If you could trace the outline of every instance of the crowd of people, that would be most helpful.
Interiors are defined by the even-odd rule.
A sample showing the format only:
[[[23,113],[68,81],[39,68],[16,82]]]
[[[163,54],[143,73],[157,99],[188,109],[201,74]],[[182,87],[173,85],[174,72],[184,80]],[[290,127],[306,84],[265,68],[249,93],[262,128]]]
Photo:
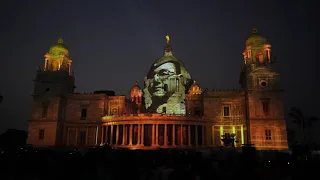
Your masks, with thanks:
[[[255,154],[245,153],[223,150],[213,151],[209,153],[200,152],[196,150],[171,149],[150,151],[118,149],[114,149],[109,147],[95,147],[97,148],[83,149],[61,150],[28,148],[10,149],[5,149],[1,150],[0,161],[2,165],[0,177],[12,179],[12,178],[35,179],[67,179],[72,178],[91,179],[102,179],[115,180],[119,179],[146,180],[171,180],[182,179],[186,180],[227,179],[243,178],[250,179],[290,179],[295,174],[294,168],[300,168],[299,172],[303,172],[300,167],[306,167],[304,163],[302,166],[295,165],[294,161],[279,156],[275,159],[269,160],[258,161]]]

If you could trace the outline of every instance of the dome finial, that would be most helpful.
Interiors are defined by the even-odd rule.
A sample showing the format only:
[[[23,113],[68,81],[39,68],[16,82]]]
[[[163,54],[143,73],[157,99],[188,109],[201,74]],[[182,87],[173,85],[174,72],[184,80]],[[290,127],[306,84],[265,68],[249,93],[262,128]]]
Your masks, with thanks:
[[[252,33],[256,34],[257,32],[258,34],[258,30],[255,26],[252,30]]]
[[[165,52],[165,56],[172,56],[172,48],[170,44],[170,36],[168,35],[165,36],[166,40]]]
[[[59,45],[60,44],[63,44],[63,40],[61,36],[60,36],[58,40]]]
[[[169,44],[170,38],[170,36],[168,35],[165,36],[166,40],[166,43]]]

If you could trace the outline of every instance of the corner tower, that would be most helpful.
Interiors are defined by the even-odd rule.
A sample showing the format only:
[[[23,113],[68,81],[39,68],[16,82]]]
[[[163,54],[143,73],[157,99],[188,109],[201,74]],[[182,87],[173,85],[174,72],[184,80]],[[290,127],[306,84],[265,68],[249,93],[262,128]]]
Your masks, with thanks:
[[[254,28],[251,34],[246,41],[246,47],[243,53],[244,58],[244,62],[241,73],[240,79],[240,83],[243,88],[252,89],[271,89],[269,88],[275,89],[279,88],[279,80],[280,74],[274,71],[272,65],[275,62],[271,55],[271,45],[267,43],[267,39],[263,36],[259,34],[256,28]]]
[[[44,55],[44,69],[39,68],[36,75],[34,93],[32,94],[36,97],[41,96],[65,96],[69,94],[74,92],[75,85],[74,84],[74,77],[71,71],[71,64],[72,60],[69,57],[69,51],[67,47],[63,43],[62,38],[58,38],[58,43],[54,44],[49,48],[49,52]]]
[[[71,64],[72,60],[69,57],[69,51],[67,47],[63,44],[63,40],[60,36],[57,43],[52,45],[49,50],[49,52],[45,54],[45,60],[44,67],[44,71],[57,71],[61,70],[66,71],[69,73],[71,73]]]
[[[284,117],[283,89],[280,88],[280,73],[276,72],[273,67],[274,59],[271,55],[271,45],[267,43],[267,39],[258,33],[257,29],[254,28],[251,35],[247,38],[245,51],[243,52],[244,58],[244,62],[240,77],[240,84],[245,91],[247,123],[247,127],[250,127],[248,133],[248,142],[255,145],[257,149],[274,150],[288,149],[286,130],[286,123]]]
[[[33,102],[31,115],[28,130],[28,138],[27,143],[37,146],[50,146],[62,144],[62,136],[63,122],[65,117],[66,105],[66,99],[68,95],[73,93],[75,88],[74,81],[74,76],[71,72],[71,60],[69,57],[69,50],[63,43],[62,38],[59,38],[57,43],[51,46],[48,53],[45,54],[44,63],[44,69],[39,68],[36,75],[34,89],[32,96],[33,96]]]
[[[140,87],[139,86],[137,80],[136,82],[133,86],[130,91],[130,96],[131,100],[133,103],[134,109],[134,113],[135,113],[139,114],[140,112],[142,101],[142,92]]]
[[[186,104],[187,114],[192,115],[202,116],[203,114],[203,98],[202,94],[203,92],[200,87],[196,82],[194,79],[194,83],[191,86],[188,91],[188,94],[186,94]]]
[[[185,101],[185,95],[193,82],[190,75],[187,71],[184,65],[180,60],[173,56],[172,49],[170,42],[170,38],[167,34],[166,39],[166,43],[165,47],[164,56],[155,61],[152,65],[147,75],[144,80],[144,85],[143,94],[145,105],[145,111],[152,113],[177,114],[186,114]]]

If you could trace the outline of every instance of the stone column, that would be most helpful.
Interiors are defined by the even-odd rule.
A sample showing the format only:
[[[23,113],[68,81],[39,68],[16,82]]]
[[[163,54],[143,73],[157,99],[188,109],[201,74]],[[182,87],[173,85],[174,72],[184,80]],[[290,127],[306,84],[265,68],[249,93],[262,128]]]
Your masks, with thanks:
[[[140,129],[141,124],[138,124],[138,136],[137,145],[140,145],[141,141],[140,142],[141,135],[140,130],[141,132],[141,127]]]
[[[70,132],[70,128],[68,127],[67,128],[66,142],[66,145],[69,145],[69,138],[70,134],[69,136]]]
[[[75,140],[75,145],[78,145],[78,140],[79,128],[76,128],[76,132],[75,137],[76,135]]]
[[[71,74],[71,63],[68,63],[68,73]]]
[[[205,144],[206,137],[205,139],[205,131],[204,133],[205,129],[205,126],[201,126],[202,128],[202,146],[205,146],[206,142]]]
[[[88,134],[89,130],[88,132],[88,127],[86,127],[86,135],[85,139],[86,137],[85,141],[85,145],[88,145],[88,136],[89,138]]]
[[[155,141],[154,133],[155,135],[154,129],[155,131],[155,125],[153,123],[152,128],[152,147],[155,143],[154,139]]]
[[[195,125],[195,138],[196,148],[198,145],[198,127],[199,126]]]
[[[129,145],[132,145],[132,136],[133,124],[130,124],[130,127],[129,134],[130,132],[129,137]]]
[[[188,146],[191,146],[191,127],[192,126],[188,125]]]
[[[48,62],[47,61],[49,60],[45,59],[44,70],[45,72],[47,69]]]
[[[164,146],[166,146],[168,141],[167,132],[167,124],[164,124]]]
[[[211,129],[212,133],[212,146],[216,145],[215,144],[215,135],[214,126],[212,126],[212,131]]]
[[[122,127],[123,131],[122,136],[122,145],[125,145],[126,133],[125,124],[123,124]]]
[[[172,146],[175,146],[175,124],[173,124],[172,127]]]
[[[129,132],[129,126],[131,126],[126,124],[125,127],[125,143],[126,145],[129,144],[128,134]]]
[[[144,124],[141,124],[141,128],[142,126],[141,131],[141,144],[144,145]]]
[[[156,130],[156,134],[155,138],[156,138],[155,140],[156,144],[155,142],[156,146],[158,146],[159,134],[159,124],[156,124],[155,126]]]
[[[101,141],[99,145],[103,143],[104,141],[104,131],[105,133],[104,127],[106,126],[101,126]]]
[[[266,48],[267,54],[266,52],[267,55],[267,59],[269,63],[271,60],[270,53],[270,49],[268,48]]]
[[[116,125],[116,143],[114,144],[118,145],[119,139],[119,125]]]
[[[108,126],[105,126],[106,130],[105,131],[104,143],[108,142],[107,141],[107,138],[111,138],[108,136]]]
[[[181,146],[185,145],[183,143],[183,126],[181,123],[180,128],[180,146]]]
[[[114,144],[113,143],[113,125],[111,125],[110,139],[110,145]]]

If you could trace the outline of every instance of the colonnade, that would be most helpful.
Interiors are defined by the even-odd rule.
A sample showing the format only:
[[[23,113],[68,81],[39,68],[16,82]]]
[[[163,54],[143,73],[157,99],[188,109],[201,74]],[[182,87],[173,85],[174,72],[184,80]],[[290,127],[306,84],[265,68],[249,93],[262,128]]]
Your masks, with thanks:
[[[174,124],[119,124],[117,125],[112,125],[102,126],[102,133],[101,142],[107,144],[115,146],[131,147],[134,146],[151,146],[160,147],[181,146],[196,147],[200,147],[205,145],[205,134],[206,128],[202,125]]]

